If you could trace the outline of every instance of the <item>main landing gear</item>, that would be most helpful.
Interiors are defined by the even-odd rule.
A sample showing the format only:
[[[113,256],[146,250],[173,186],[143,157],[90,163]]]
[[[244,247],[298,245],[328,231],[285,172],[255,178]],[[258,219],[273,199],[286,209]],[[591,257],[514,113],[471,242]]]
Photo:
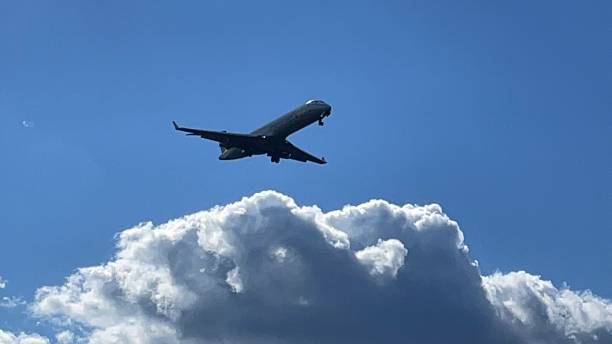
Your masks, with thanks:
[[[271,162],[275,163],[279,163],[280,161],[280,157],[276,156],[272,156],[271,158]]]

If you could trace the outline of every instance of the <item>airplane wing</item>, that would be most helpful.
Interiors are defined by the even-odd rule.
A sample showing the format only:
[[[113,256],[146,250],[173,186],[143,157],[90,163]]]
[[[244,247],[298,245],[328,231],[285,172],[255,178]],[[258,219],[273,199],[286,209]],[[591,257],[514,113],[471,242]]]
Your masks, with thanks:
[[[171,123],[173,123],[175,130],[186,132],[188,135],[199,136],[206,139],[216,141],[227,146],[249,148],[255,144],[258,145],[266,143],[266,136],[261,136],[249,134],[233,133],[222,131],[221,132],[181,127],[174,121]]]
[[[288,159],[291,159],[303,162],[309,161],[314,162],[320,164],[326,164],[325,158],[318,158],[300,149],[288,141],[286,141],[286,145],[287,145],[286,149],[288,154],[289,154]]]
[[[291,159],[303,162],[309,161],[321,164],[327,164],[324,158],[318,158],[300,149],[288,141],[280,142],[272,140],[265,136],[259,135],[212,131],[199,129],[180,127],[177,123],[173,121],[174,128],[178,131],[182,131],[187,133],[187,135],[199,136],[206,139],[216,141],[227,147],[238,147],[244,149],[251,149],[256,148],[264,152],[279,149],[284,153],[282,158]]]

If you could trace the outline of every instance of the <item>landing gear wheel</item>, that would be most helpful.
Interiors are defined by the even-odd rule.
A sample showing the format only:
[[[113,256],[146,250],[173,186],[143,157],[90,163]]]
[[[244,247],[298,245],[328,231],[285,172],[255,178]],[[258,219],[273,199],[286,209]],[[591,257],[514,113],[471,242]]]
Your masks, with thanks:
[[[271,162],[275,163],[279,163],[280,161],[280,157],[271,157]]]
[[[318,124],[319,126],[323,126],[324,124],[323,120],[321,119],[319,119]]]

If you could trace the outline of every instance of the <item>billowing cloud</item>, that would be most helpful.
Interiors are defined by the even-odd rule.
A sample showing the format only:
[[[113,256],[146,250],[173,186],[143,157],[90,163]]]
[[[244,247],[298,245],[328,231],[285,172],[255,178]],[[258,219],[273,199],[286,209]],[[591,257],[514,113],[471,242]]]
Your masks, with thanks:
[[[523,341],[528,342],[575,343],[612,343],[612,302],[598,297],[588,291],[582,292],[574,292],[568,289],[558,289],[549,281],[543,280],[539,277],[521,271],[506,274],[496,273],[490,276],[483,276],[483,284],[489,300],[494,306],[499,317],[507,324],[514,327],[518,333],[528,333],[528,336],[523,336]]]
[[[6,331],[0,330],[0,344],[49,344],[50,342],[48,339],[37,334],[29,334],[23,333],[16,334]]]
[[[396,277],[398,270],[404,265],[404,261],[407,251],[404,246],[399,240],[391,239],[384,241],[379,239],[377,244],[373,246],[369,246],[355,253],[356,258],[363,264],[369,267],[371,276],[381,276]]]
[[[39,288],[29,309],[34,316],[83,335],[91,343],[362,343],[397,342],[443,343],[610,343],[612,331],[611,302],[588,293],[555,288],[551,283],[524,272],[481,276],[476,263],[470,256],[459,226],[445,215],[439,205],[395,205],[378,200],[325,213],[316,207],[299,207],[291,198],[268,190],[225,206],[220,206],[161,224],[144,223],[117,234],[117,251],[114,258],[103,265],[80,268],[61,285]]]
[[[56,338],[57,344],[72,344],[75,342],[75,338],[74,334],[70,331],[69,330],[65,330],[56,334]]]
[[[1,277],[3,276],[0,276],[0,289],[2,289],[6,288],[7,283],[8,282]]]

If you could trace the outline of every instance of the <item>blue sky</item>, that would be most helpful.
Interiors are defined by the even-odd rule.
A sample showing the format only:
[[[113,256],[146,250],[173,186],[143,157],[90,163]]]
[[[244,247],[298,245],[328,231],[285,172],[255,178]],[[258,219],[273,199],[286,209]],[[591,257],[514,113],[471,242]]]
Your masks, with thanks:
[[[612,205],[612,50],[608,42],[612,31],[612,3],[605,1],[581,2],[402,1],[298,2],[145,2],[19,1],[0,4],[0,208],[0,276],[10,281],[3,293],[30,299],[37,287],[59,283],[76,268],[107,261],[114,252],[113,234],[147,219],[157,223],[266,189],[274,189],[292,196],[301,204],[318,204],[324,211],[380,197],[394,203],[438,203],[463,228],[472,256],[480,261],[482,272],[527,270],[559,283],[566,282],[574,289],[590,289],[601,296],[612,299],[612,226],[610,220]],[[236,161],[217,161],[218,148],[214,143],[182,136],[172,130],[171,119],[190,127],[248,132],[310,98],[325,99],[334,108],[324,127],[312,126],[292,136],[292,142],[330,162],[324,166],[285,161],[275,166],[262,157]],[[21,326],[16,314],[1,312],[0,320]]]

